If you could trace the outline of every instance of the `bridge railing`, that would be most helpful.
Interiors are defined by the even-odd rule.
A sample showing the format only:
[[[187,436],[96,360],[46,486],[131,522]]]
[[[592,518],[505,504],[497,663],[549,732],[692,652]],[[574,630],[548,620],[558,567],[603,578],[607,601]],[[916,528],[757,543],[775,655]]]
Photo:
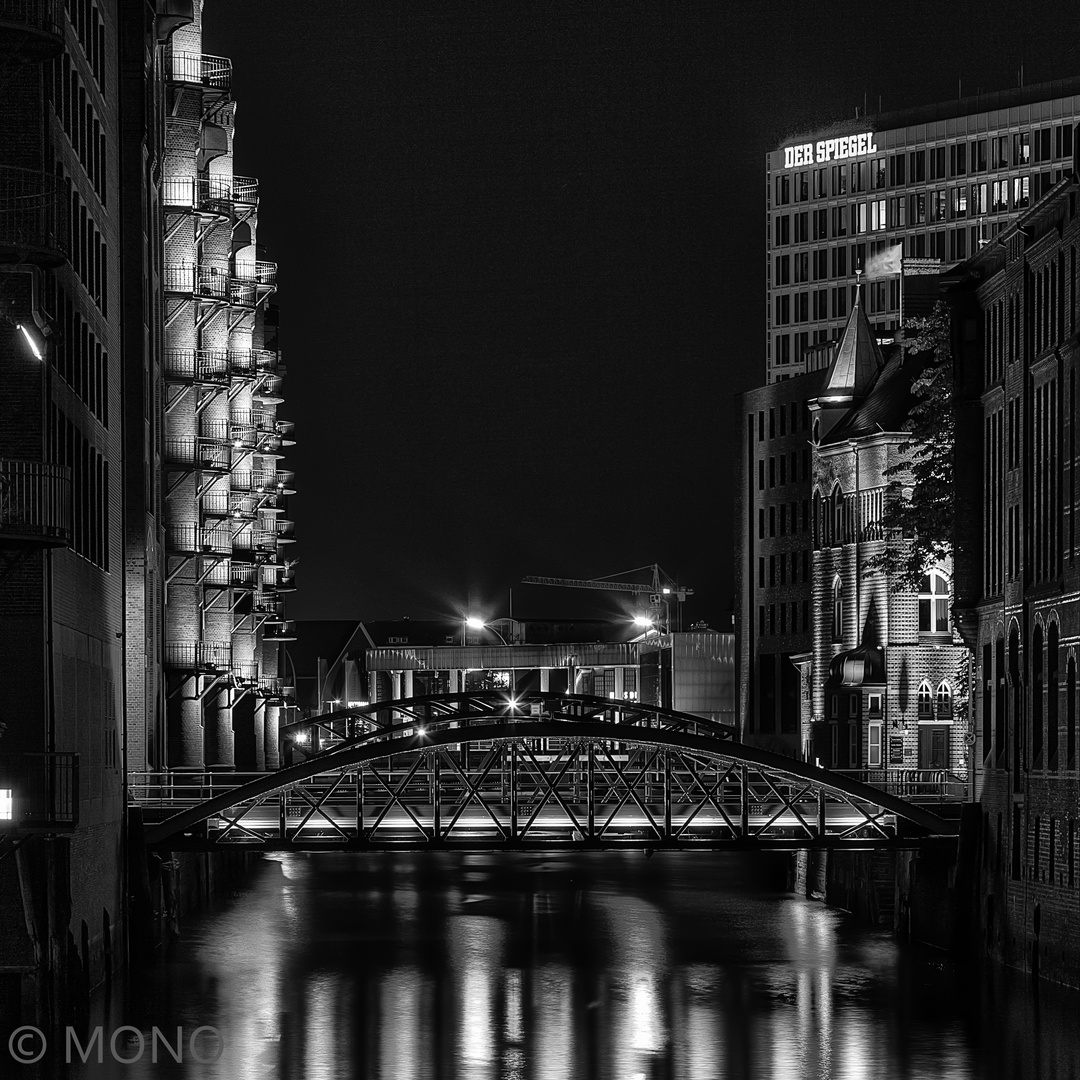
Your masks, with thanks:
[[[635,702],[616,702],[584,695],[567,695],[545,692],[512,695],[503,691],[481,691],[439,696],[435,698],[415,698],[374,703],[368,706],[310,717],[288,726],[281,733],[289,738],[317,728],[319,750],[325,751],[360,738],[376,738],[380,732],[403,734],[422,728],[431,731],[458,727],[470,729],[513,721],[557,720],[568,723],[567,738],[573,738],[572,726],[575,721],[599,721],[626,725],[627,729],[656,728],[678,730],[708,738],[731,739],[733,729],[703,717],[690,716]]]
[[[958,802],[967,800],[971,786],[967,780],[945,770],[904,769],[900,770],[876,769],[848,770],[837,769],[833,771],[912,802]]]

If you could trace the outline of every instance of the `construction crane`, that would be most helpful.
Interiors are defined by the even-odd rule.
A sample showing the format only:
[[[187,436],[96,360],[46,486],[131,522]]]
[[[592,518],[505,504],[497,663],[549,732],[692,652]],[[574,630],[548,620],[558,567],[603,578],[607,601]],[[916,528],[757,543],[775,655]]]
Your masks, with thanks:
[[[592,579],[576,579],[557,577],[528,575],[522,578],[522,583],[575,588],[596,589],[649,595],[650,619],[653,625],[658,625],[661,606],[667,607],[673,598],[680,606],[688,596],[693,595],[693,589],[683,587],[674,582],[657,564],[650,564],[611,577],[630,575],[645,570],[651,571],[652,579],[649,584],[611,580],[610,578]],[[677,607],[677,622],[681,624]]]

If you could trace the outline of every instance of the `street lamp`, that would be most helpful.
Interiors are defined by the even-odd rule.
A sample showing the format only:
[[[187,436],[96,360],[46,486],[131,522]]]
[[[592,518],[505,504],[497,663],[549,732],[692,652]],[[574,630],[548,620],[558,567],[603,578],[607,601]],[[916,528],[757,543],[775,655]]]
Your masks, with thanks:
[[[469,616],[464,621],[465,626],[469,629],[478,631],[486,629],[498,636],[502,644],[509,647],[509,644],[501,633],[492,624],[486,623],[480,618],[473,616]]]

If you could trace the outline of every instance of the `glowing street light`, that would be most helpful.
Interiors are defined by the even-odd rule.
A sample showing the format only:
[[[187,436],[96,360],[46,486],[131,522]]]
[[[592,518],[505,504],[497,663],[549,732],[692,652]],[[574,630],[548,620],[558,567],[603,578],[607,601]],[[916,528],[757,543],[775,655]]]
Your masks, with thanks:
[[[510,646],[504,636],[492,625],[475,616],[469,616],[463,621],[466,628],[477,631],[486,629],[497,636],[503,645]]]
[[[23,335],[34,357],[39,361],[44,361],[44,343],[38,341],[38,335],[29,328],[26,324],[18,323],[17,327]]]

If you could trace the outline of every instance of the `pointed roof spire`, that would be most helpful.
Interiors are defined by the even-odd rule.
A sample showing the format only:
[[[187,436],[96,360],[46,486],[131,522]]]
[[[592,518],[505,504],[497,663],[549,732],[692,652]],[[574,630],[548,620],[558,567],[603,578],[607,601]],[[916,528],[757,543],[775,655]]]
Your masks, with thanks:
[[[845,401],[863,397],[873,379],[884,364],[881,352],[861,304],[861,280],[850,315],[833,357],[825,383],[817,399],[823,403],[827,401]]]

